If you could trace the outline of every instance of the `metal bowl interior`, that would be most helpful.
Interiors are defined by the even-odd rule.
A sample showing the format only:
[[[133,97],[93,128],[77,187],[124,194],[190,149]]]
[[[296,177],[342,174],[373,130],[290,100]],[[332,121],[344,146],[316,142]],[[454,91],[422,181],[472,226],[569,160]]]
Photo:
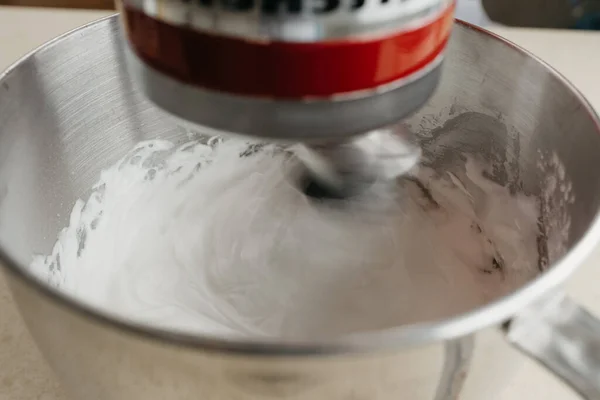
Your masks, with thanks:
[[[494,161],[493,179],[527,193],[541,195],[549,178],[562,172],[540,168],[541,156],[558,158],[574,199],[572,203],[561,201],[560,193],[552,195],[546,203],[545,215],[560,215],[569,219],[568,252],[551,254],[549,266],[536,280],[494,303],[452,319],[347,337],[331,343],[231,342],[178,334],[137,326],[107,316],[59,293],[32,278],[25,269],[33,254],[50,252],[58,231],[67,224],[71,208],[77,199],[86,197],[102,169],[115,163],[139,141],[154,138],[165,138],[176,141],[187,141],[189,130],[145,100],[134,87],[125,68],[123,44],[117,17],[108,17],[56,39],[22,59],[0,77],[0,258],[11,274],[27,283],[32,290],[82,316],[116,328],[177,344],[235,350],[304,353],[319,351],[363,351],[367,349],[402,346],[459,336],[506,320],[524,305],[563,283],[599,240],[600,228],[596,216],[600,206],[600,170],[596,167],[600,152],[600,124],[592,109],[575,89],[559,75],[533,56],[498,37],[467,24],[457,23],[445,62],[441,85],[426,107],[408,121],[431,155],[447,147],[474,152]]]

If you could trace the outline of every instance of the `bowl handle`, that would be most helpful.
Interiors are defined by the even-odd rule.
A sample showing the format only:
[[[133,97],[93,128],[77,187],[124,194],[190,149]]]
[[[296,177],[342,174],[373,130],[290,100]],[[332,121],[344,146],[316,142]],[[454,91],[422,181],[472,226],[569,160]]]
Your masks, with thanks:
[[[600,400],[600,320],[595,317],[564,294],[560,293],[535,304],[521,312],[503,326],[508,341],[519,350],[539,362],[579,393],[584,400]]]

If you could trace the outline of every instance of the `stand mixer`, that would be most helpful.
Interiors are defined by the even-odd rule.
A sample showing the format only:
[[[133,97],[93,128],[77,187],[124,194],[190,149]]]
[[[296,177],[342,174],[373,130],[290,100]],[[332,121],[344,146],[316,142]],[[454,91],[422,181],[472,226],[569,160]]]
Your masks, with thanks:
[[[411,143],[411,134],[399,127],[398,122],[425,104],[438,83],[443,55],[451,31],[456,3],[451,0],[122,0],[120,8],[130,49],[129,68],[141,91],[159,107],[184,120],[219,131],[296,144],[296,153],[308,168],[317,187],[316,196],[345,196],[355,193],[375,180],[392,179],[408,171],[419,160],[419,147]],[[498,7],[499,1],[484,1],[484,7],[501,20],[531,7],[510,1],[516,13],[506,13],[506,5]],[[532,25],[549,20],[558,23],[545,15],[553,9],[541,7],[534,17],[522,16],[518,23]],[[569,9],[581,11],[582,1],[557,1]],[[565,10],[555,7],[562,16]]]
[[[101,172],[122,160],[142,140],[149,139],[175,146],[190,140],[187,132],[142,98],[144,94],[131,85],[133,76],[148,97],[174,114],[189,111],[192,117],[207,107],[214,112],[198,123],[222,129],[228,118],[243,128],[251,116],[276,117],[301,101],[282,99],[269,103],[255,96],[233,95],[187,83],[168,68],[160,70],[131,51],[132,75],[124,66],[121,18],[129,16],[125,10],[123,15],[109,17],[67,34],[23,58],[0,77],[0,147],[3,158],[0,180],[3,190],[0,259],[11,295],[36,342],[69,396],[89,400],[236,399],[355,400],[449,400],[490,400],[507,386],[523,361],[507,345],[507,341],[560,376],[589,398],[599,400],[598,320],[562,292],[577,269],[586,266],[600,240],[600,168],[600,120],[580,92],[546,64],[503,39],[463,23],[453,24],[451,46],[444,59],[444,77],[426,107],[441,116],[423,130],[457,123],[450,138],[441,130],[434,136],[452,152],[482,149],[483,161],[490,154],[508,154],[499,171],[516,190],[542,194],[549,207],[541,223],[559,232],[569,229],[564,250],[530,265],[543,271],[523,287],[515,288],[491,303],[452,317],[321,341],[295,341],[282,338],[239,339],[213,335],[197,335],[139,324],[89,305],[35,277],[29,266],[33,254],[47,254],[69,219],[72,204],[82,208]],[[127,2],[122,5],[147,24],[148,52],[165,53],[164,61],[186,53],[177,37],[167,46],[158,46],[164,39],[155,17],[146,19],[146,13],[168,9],[144,11]],[[289,124],[287,142],[314,148],[329,143],[346,143],[370,136],[351,132],[345,140],[289,138],[297,124]],[[91,218],[84,229],[74,223],[73,260],[99,223]],[[253,218],[249,203],[243,198],[228,203],[240,222]],[[365,223],[393,217],[375,204],[366,204]],[[204,238],[180,230],[171,235],[187,250]],[[597,37],[590,35],[576,52],[573,62],[584,62]],[[350,220],[362,215],[332,208],[307,205],[309,209],[328,212]],[[216,225],[243,238],[253,233],[239,224]],[[502,7],[532,7],[539,0],[502,0]],[[197,210],[196,216],[212,217],[193,197],[183,202]],[[234,98],[249,108],[220,109],[221,101]],[[299,252],[313,250],[314,259],[325,258],[309,243],[298,242]],[[411,127],[427,121],[427,110],[410,117]],[[126,249],[135,239],[124,241],[108,234],[103,238]],[[317,122],[318,112],[305,112],[313,118],[297,119],[298,127]],[[556,51],[566,51],[581,35],[571,35]],[[227,209],[216,192],[210,194],[216,206]],[[269,140],[275,140],[274,130],[257,129]],[[555,177],[566,176],[569,197]],[[187,144],[203,145],[212,133],[207,134]],[[397,296],[399,306],[409,308],[415,304]],[[246,175],[235,160],[230,166],[242,177]],[[423,240],[424,257],[436,252]],[[582,83],[593,84],[594,75],[581,76]],[[199,3],[176,3],[195,11]],[[270,105],[274,115],[255,113]],[[337,106],[335,101],[322,101],[317,107]],[[63,259],[51,269],[61,275]],[[411,239],[423,237],[421,230],[412,230]],[[215,95],[204,101],[198,92],[208,92]],[[142,170],[139,176],[142,185],[149,171]],[[219,245],[233,253],[237,250],[223,242]],[[299,194],[289,191],[301,203],[308,203]],[[320,230],[306,222],[306,232]],[[326,242],[321,247],[344,252]],[[369,240],[364,231],[346,229],[350,233],[359,233]],[[482,269],[480,277],[487,281],[491,276]],[[353,114],[332,114],[337,118],[350,118]],[[281,226],[286,229],[290,218],[281,219]],[[163,225],[145,221],[159,231]],[[276,241],[278,231],[266,229]],[[431,292],[442,302],[450,298]],[[535,37],[554,39],[555,33]],[[237,68],[256,68],[248,62]],[[125,196],[114,200],[133,203]],[[134,206],[127,213],[140,215]],[[169,283],[156,278],[157,286]],[[546,192],[549,181],[555,191]],[[144,267],[139,276],[149,276]],[[155,159],[158,168],[163,157]]]

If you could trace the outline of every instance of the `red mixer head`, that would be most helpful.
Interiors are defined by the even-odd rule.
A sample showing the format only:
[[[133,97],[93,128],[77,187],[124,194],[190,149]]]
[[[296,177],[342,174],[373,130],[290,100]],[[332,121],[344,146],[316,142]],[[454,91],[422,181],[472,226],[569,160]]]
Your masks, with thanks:
[[[306,142],[345,138],[396,122],[423,105],[436,87],[443,50],[448,40],[453,18],[454,0],[122,0],[121,9],[130,51],[129,63],[133,76],[146,96],[160,107],[183,119],[218,130],[255,136]]]

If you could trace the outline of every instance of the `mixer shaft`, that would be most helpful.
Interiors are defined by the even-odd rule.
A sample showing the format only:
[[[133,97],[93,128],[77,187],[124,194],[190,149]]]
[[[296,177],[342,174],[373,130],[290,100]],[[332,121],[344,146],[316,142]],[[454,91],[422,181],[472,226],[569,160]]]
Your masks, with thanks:
[[[397,126],[373,131],[350,141],[330,143],[310,146],[301,144],[294,147],[295,153],[304,164],[308,171],[310,179],[307,183],[306,193],[313,197],[326,197],[343,198],[359,194],[377,182],[386,181],[392,181],[410,171],[418,162],[420,155],[420,148],[413,140],[412,134],[404,128]]]

